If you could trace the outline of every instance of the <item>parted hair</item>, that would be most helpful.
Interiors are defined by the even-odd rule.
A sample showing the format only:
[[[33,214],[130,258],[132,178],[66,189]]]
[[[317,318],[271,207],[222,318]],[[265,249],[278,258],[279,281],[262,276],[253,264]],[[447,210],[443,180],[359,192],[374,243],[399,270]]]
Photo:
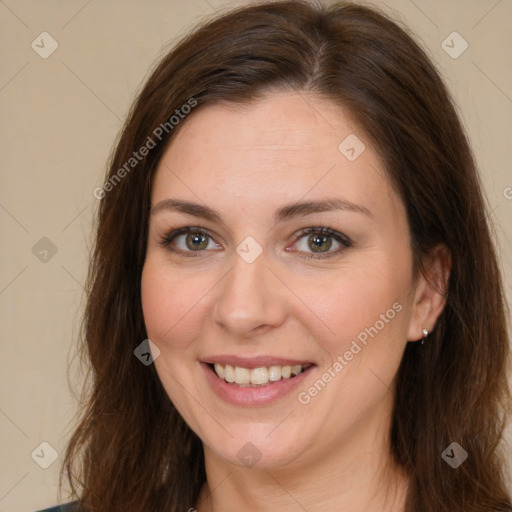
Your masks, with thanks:
[[[487,204],[472,152],[452,98],[427,54],[402,25],[374,8],[341,2],[325,4],[308,1],[278,1],[235,8],[200,23],[156,63],[133,104],[110,157],[106,180],[113,178],[150,136],[155,146],[98,201],[95,236],[86,284],[86,306],[80,333],[80,353],[88,372],[78,420],[66,450],[60,483],[66,478],[83,512],[179,512],[193,507],[206,478],[202,442],[179,415],[163,388],[153,364],[145,367],[134,355],[134,349],[147,337],[141,303],[141,276],[146,253],[152,177],[167,146],[186,119],[154,136],[155,129],[167,122],[184,104],[196,105],[189,115],[215,102],[246,103],[281,90],[313,93],[347,109],[377,150],[391,182],[405,205],[411,240],[415,276],[427,273],[422,263],[433,247],[443,243],[451,252],[452,266],[447,288],[441,290],[447,303],[425,345],[408,343],[396,379],[395,397],[389,443],[394,458],[410,475],[405,512],[469,512],[510,511],[512,506],[504,472],[502,441],[511,394],[507,378],[510,361],[506,301]],[[456,470],[444,461],[441,453],[455,440],[469,455]]]

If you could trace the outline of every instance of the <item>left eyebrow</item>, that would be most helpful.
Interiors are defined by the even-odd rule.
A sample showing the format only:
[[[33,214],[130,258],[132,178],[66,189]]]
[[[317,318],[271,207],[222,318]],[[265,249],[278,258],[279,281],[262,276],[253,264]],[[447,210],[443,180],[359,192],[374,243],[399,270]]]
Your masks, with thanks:
[[[325,211],[342,210],[360,213],[373,218],[373,213],[367,208],[361,205],[356,204],[343,199],[335,198],[330,198],[324,200],[292,203],[284,206],[277,210],[274,217],[276,223],[298,216],[304,216]]]

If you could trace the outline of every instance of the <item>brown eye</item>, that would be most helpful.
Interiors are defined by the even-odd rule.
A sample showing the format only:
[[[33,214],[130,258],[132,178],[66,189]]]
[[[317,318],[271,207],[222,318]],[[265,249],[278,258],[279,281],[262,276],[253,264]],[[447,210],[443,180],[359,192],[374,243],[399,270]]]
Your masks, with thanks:
[[[301,231],[295,243],[295,248],[293,252],[301,253],[299,256],[306,259],[322,258],[326,258],[339,255],[346,249],[352,246],[351,240],[343,234],[326,227],[317,227],[315,228],[308,228]],[[334,244],[334,250],[331,250]]]
[[[208,235],[201,233],[190,233],[186,235],[185,241],[186,247],[194,251],[205,249],[208,245]]]
[[[185,256],[197,256],[206,250],[217,249],[222,247],[214,241],[211,235],[202,229],[191,227],[185,227],[170,232],[161,239],[160,244],[165,247],[170,251],[175,253],[179,253]]]
[[[327,252],[331,248],[332,244],[332,238],[328,235],[314,234],[307,237],[308,245],[312,250],[314,252],[320,252],[318,253]]]

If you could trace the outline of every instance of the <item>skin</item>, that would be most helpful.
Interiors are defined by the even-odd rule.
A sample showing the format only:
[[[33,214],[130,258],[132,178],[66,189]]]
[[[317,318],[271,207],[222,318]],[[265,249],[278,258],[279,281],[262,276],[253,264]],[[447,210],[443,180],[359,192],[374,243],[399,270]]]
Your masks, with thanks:
[[[404,205],[391,186],[375,148],[347,112],[327,100],[306,93],[276,92],[248,105],[208,105],[187,118],[160,161],[152,187],[152,206],[171,197],[211,206],[222,215],[222,222],[208,220],[177,211],[160,210],[150,216],[147,255],[142,275],[142,302],[148,336],[161,352],[154,363],[164,388],[181,415],[203,442],[207,479],[197,502],[183,505],[184,510],[195,507],[199,512],[253,510],[351,510],[402,510],[407,479],[390,457],[388,435],[393,399],[393,382],[407,342],[421,340],[423,327],[431,331],[444,306],[444,299],[423,276],[413,283],[411,250]],[[316,366],[300,388],[272,404],[254,407],[228,404],[215,395],[198,362],[214,354],[233,354],[250,357],[270,355],[314,362]],[[397,302],[402,308],[307,405],[299,402],[298,392],[308,390],[366,328],[372,326]],[[284,204],[338,197],[369,209],[372,215],[346,210],[325,211],[274,223],[273,213]],[[172,252],[158,242],[173,229],[188,226],[206,229],[213,235],[205,249],[193,251],[182,234],[170,246],[199,255],[195,258]],[[307,245],[313,235],[299,233],[303,228],[326,226],[350,238],[353,244],[346,249],[331,237],[330,258],[304,259],[301,255],[323,256]],[[442,285],[447,283],[450,262],[445,250],[439,246],[426,262],[433,280]],[[351,162],[338,149],[340,142],[353,133],[367,146],[357,159]],[[254,238],[264,251],[251,263],[247,263],[235,250],[248,235]],[[244,466],[236,454],[250,441],[262,456],[253,467]]]

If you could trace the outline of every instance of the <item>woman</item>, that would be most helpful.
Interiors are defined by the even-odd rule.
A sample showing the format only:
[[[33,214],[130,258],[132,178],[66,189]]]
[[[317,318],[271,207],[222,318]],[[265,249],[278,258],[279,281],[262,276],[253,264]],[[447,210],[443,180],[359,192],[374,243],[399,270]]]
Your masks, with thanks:
[[[68,446],[65,469],[78,500],[61,510],[114,511],[337,510],[428,511],[511,511],[499,446],[510,395],[506,380],[509,356],[503,287],[487,221],[482,189],[468,143],[445,86],[425,54],[402,28],[370,8],[347,4],[320,6],[291,0],[242,8],[209,21],[185,38],[159,63],[137,99],[113,155],[105,185],[94,194],[101,198],[96,245],[90,267],[83,342],[91,367],[92,384],[83,416]]]

